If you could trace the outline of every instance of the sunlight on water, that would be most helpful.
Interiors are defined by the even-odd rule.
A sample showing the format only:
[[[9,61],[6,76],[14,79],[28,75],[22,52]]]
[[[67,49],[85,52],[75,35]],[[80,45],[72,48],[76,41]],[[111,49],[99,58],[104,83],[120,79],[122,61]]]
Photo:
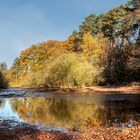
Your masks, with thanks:
[[[0,102],[0,119],[4,119],[7,120],[11,119],[12,121],[12,119],[16,120],[21,121],[21,120],[18,115],[18,113],[13,111],[13,109],[11,105],[11,100],[9,99],[1,99]]]

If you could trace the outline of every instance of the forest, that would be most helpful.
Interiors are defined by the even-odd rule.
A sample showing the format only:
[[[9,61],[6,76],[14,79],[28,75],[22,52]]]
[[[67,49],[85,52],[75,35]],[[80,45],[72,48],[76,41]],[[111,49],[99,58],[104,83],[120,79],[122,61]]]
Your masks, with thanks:
[[[9,85],[11,87],[21,87],[25,86],[34,87],[66,87],[70,88],[75,87],[86,87],[98,85],[104,86],[105,85],[123,85],[128,84],[133,82],[138,83],[140,82],[140,0],[132,0],[127,3],[100,15],[91,14],[84,19],[83,23],[79,26],[79,30],[77,31],[74,30],[67,40],[63,41],[59,41],[53,40],[46,41],[36,44],[34,44],[29,48],[21,52],[21,55],[17,58],[15,60],[11,68],[8,71],[5,63],[1,63],[0,68],[0,87],[5,87]]]

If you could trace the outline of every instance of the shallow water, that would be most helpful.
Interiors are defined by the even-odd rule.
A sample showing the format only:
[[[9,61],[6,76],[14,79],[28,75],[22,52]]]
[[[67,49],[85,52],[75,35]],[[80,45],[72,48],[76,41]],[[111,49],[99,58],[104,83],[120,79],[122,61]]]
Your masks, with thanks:
[[[60,94],[61,95],[51,93],[39,92],[28,91],[20,89],[9,89],[0,91],[0,120],[12,120],[22,122],[27,122],[31,124],[38,124],[42,126],[61,127],[68,128],[81,127],[95,127],[102,126],[106,127],[111,125],[124,126],[134,122],[135,121],[140,122],[140,94],[134,94],[130,95],[126,94],[117,94],[83,95],[82,96],[76,95],[72,95],[66,94],[68,95]]]

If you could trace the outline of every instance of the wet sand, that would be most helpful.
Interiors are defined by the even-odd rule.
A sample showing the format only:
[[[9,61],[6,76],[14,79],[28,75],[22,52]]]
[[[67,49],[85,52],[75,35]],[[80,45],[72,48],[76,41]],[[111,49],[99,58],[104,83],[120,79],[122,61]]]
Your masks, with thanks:
[[[129,86],[131,87],[127,86],[115,87],[100,87],[96,86],[98,87],[94,87],[84,88],[80,90],[82,91],[78,90],[80,91],[76,91],[80,93],[81,92],[86,93],[90,92],[95,93],[95,92],[100,93],[121,93],[125,94],[123,93],[132,94],[140,94],[140,86]]]

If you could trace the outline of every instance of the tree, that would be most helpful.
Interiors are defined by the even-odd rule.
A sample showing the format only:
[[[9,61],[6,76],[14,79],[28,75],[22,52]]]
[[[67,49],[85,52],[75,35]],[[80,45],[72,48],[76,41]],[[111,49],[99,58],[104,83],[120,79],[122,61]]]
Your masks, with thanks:
[[[100,23],[98,19],[98,16],[94,15],[96,14],[93,14],[89,15],[89,16],[85,18],[85,20],[82,24],[81,26],[80,24],[80,34],[83,35],[86,33],[90,33],[92,36],[96,36],[97,34],[100,30]]]
[[[118,24],[119,20],[123,18],[126,14],[127,13],[125,9],[125,6],[121,6],[119,7],[114,9],[109,11],[110,12],[108,12],[104,14],[100,15],[99,19],[101,22],[101,31],[104,35],[105,36],[109,38],[110,42],[110,46],[112,47],[114,43],[114,41],[115,35],[114,37],[115,30],[115,26]]]
[[[85,33],[83,36],[83,38],[81,44],[82,54],[87,58],[90,63],[96,63],[94,64],[99,63],[99,58],[101,54],[99,53],[101,53],[101,49],[97,41],[97,40],[94,39],[90,33]]]
[[[130,52],[130,55],[128,56],[127,65],[127,76],[129,77],[129,81],[139,81],[140,83],[140,47],[135,47],[137,48],[132,48]]]
[[[0,63],[0,70],[1,72],[5,72],[7,69],[7,64],[5,63]]]
[[[28,85],[45,86],[76,86],[74,85],[81,86],[91,85],[98,82],[97,76],[101,81],[105,78],[107,82],[112,83],[120,83],[129,81],[131,79],[136,80],[132,77],[139,77],[139,67],[138,62],[139,62],[140,30],[140,5],[139,7],[140,0],[132,0],[126,4],[111,10],[106,13],[97,16],[94,14],[89,15],[79,27],[79,31],[75,31],[70,35],[68,39],[64,41],[55,41],[51,40],[32,45],[31,47],[21,52],[21,54],[15,61],[12,67],[8,73],[12,83],[16,86],[18,85],[22,86],[28,84]],[[85,75],[87,70],[89,75]],[[5,69],[4,67],[1,69]]]
[[[70,37],[65,41],[63,45],[64,47],[65,48],[66,48],[68,52],[75,52],[79,51],[80,38],[80,34],[78,32],[74,31]]]
[[[8,82],[5,76],[6,74],[7,67],[6,63],[1,63],[0,66],[0,88],[4,88],[8,86]]]

